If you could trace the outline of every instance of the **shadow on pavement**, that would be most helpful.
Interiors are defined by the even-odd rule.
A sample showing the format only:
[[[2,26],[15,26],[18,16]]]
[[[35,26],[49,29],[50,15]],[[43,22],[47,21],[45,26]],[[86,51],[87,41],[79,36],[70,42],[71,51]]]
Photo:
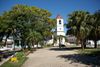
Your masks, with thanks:
[[[100,58],[94,56],[90,56],[77,54],[73,54],[69,55],[60,55],[56,57],[64,58],[66,60],[71,60],[71,63],[77,62],[75,63],[81,63],[89,65],[91,65],[91,67],[100,67]]]
[[[54,48],[50,48],[49,50],[60,51],[72,50],[81,49],[81,47],[68,47],[70,48],[65,47],[61,48],[57,47],[52,47]]]

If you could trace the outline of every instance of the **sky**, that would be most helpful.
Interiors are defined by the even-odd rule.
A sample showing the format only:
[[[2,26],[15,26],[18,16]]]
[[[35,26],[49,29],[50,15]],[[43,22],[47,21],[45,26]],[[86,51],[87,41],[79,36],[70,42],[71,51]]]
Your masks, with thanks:
[[[36,7],[45,9],[49,11],[49,13],[50,11],[52,15],[51,18],[56,18],[57,15],[60,14],[64,20],[64,23],[67,23],[68,15],[69,14],[76,10],[83,10],[91,12],[89,13],[94,13],[95,11],[100,9],[100,0],[0,0],[0,14],[1,16],[3,12],[6,11],[10,10],[13,6],[17,4],[21,4],[31,6],[36,6]]]

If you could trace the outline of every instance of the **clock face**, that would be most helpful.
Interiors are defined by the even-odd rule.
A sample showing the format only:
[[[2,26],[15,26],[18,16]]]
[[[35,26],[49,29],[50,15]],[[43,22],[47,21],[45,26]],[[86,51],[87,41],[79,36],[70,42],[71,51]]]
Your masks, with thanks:
[[[60,31],[62,28],[59,28]]]
[[[64,31],[63,27],[57,27],[57,31]]]

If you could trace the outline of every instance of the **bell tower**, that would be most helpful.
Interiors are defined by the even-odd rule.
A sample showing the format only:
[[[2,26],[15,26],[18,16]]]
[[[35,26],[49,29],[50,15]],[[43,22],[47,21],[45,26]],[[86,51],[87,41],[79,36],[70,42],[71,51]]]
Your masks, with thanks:
[[[56,19],[57,23],[57,27],[56,30],[57,36],[63,36],[61,39],[61,44],[65,44],[65,40],[64,35],[65,37],[64,26],[64,21],[60,15],[57,15]],[[57,44],[59,44],[59,39],[57,39]]]
[[[57,35],[61,35],[65,36],[64,29],[64,23],[62,18],[59,14],[56,18],[57,22]]]

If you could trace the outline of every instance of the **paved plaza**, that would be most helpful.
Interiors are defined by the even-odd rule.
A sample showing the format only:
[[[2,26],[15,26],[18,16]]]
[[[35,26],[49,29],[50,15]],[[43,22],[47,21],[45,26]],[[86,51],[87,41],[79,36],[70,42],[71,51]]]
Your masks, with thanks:
[[[61,56],[66,55],[77,54],[77,51],[75,50],[59,50],[59,48],[55,47],[51,47],[53,48],[48,48],[40,49],[33,53],[27,56],[30,58],[24,63],[22,67],[92,67],[81,63],[71,62],[71,60],[68,60],[64,58],[60,57]]]

